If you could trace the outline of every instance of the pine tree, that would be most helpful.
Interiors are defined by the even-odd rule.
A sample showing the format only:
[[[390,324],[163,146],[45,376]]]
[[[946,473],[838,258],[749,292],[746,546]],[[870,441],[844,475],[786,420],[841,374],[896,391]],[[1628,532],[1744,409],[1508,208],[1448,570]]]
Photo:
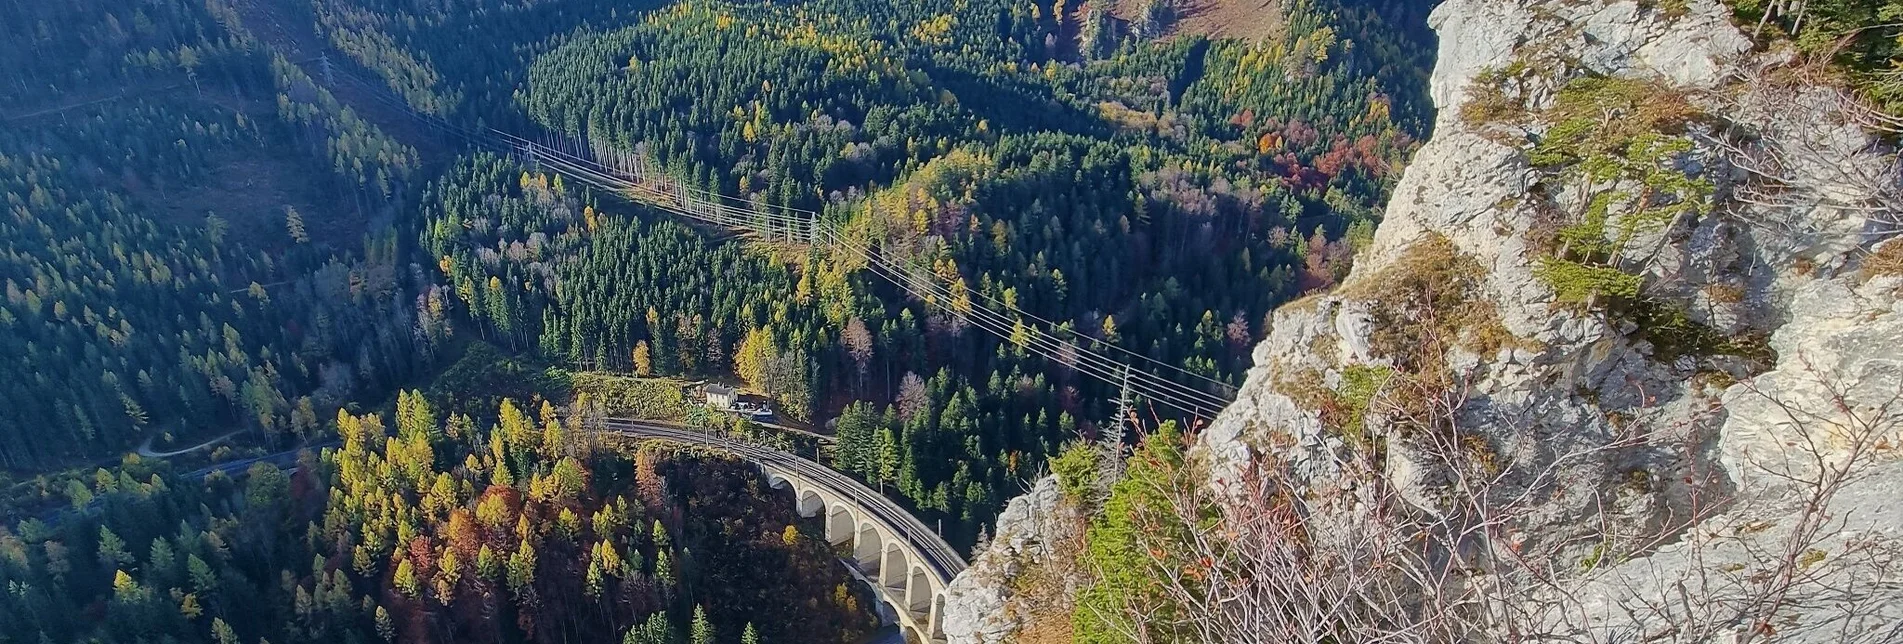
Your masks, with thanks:
[[[115,599],[120,602],[130,604],[138,602],[143,592],[141,585],[123,570],[116,570],[114,577],[113,585]]]
[[[187,569],[193,591],[197,594],[210,599],[214,597],[218,591],[220,585],[217,575],[206,562],[195,554],[187,554]]]
[[[690,644],[714,644],[715,635],[714,630],[707,617],[704,606],[696,604],[690,634]]]
[[[294,207],[286,206],[286,226],[289,234],[294,243],[301,244],[309,243],[310,239],[307,233],[305,223],[300,213]]]
[[[897,435],[889,426],[879,430],[877,448],[877,483],[882,486],[888,483],[894,483],[898,481],[904,459]]]
[[[670,588],[676,585],[676,580],[669,552],[664,550],[657,553],[655,572],[654,576],[663,587]]]
[[[220,618],[215,617],[211,625],[212,635],[215,641],[219,644],[239,644],[239,639],[234,629],[226,622]]]
[[[535,578],[536,555],[531,544],[524,540],[510,556],[507,563],[506,579],[508,587],[519,594],[523,592],[523,588],[533,583]]]
[[[399,563],[393,577],[393,582],[402,593],[409,597],[414,598],[419,595],[421,587],[413,566],[408,558],[404,558]]]
[[[666,619],[664,612],[657,612],[649,615],[648,619],[637,626],[631,627],[624,637],[623,644],[674,644],[674,634],[672,626]]]
[[[374,620],[377,633],[385,642],[393,642],[396,635],[395,625],[391,615],[384,606],[376,606],[374,613]]]
[[[646,340],[637,341],[632,357],[636,375],[642,377],[649,377],[653,376],[652,352]]]
[[[764,328],[755,328],[748,331],[739,348],[734,352],[734,372],[755,389],[768,390],[768,378],[771,364],[778,355],[779,350],[774,341],[771,332]]]
[[[603,590],[604,580],[604,574],[601,568],[599,560],[591,560],[586,570],[584,584],[584,594],[591,598],[599,598]]]
[[[102,525],[100,529],[100,536],[98,548],[98,558],[102,567],[107,568],[116,568],[133,562],[135,558],[127,551],[125,542],[115,533],[107,527]]]

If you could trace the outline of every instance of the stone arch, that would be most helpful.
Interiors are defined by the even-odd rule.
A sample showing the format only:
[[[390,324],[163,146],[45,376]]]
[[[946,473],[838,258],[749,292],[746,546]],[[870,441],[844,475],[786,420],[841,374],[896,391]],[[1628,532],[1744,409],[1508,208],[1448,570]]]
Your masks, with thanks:
[[[880,572],[879,583],[889,589],[902,592],[907,582],[907,573],[911,568],[908,555],[902,545],[898,543],[891,543],[886,546],[880,566]]]
[[[789,480],[778,475],[769,472],[766,474],[769,485],[772,489],[783,489],[787,488],[789,484]]]
[[[923,566],[914,566],[909,569],[910,574],[905,587],[904,601],[906,610],[915,615],[922,615],[929,614],[937,594],[934,590],[929,574]]]
[[[931,640],[923,637],[916,627],[907,625],[904,629],[905,638],[908,643],[915,642],[923,644],[931,642]]]
[[[796,489],[796,510],[800,517],[810,517],[817,516],[826,506],[825,498],[818,492],[812,489],[806,489],[802,490]]]
[[[865,522],[859,526],[857,534],[854,538],[854,557],[858,564],[861,571],[870,576],[879,571],[885,544],[882,536],[875,523]]]
[[[857,518],[849,506],[842,502],[832,504],[828,512],[825,535],[829,543],[836,545],[850,543],[855,539],[857,526]]]

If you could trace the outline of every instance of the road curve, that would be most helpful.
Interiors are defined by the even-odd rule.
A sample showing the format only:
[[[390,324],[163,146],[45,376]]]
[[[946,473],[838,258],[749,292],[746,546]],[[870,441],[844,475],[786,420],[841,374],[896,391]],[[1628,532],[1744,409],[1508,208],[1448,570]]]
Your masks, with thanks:
[[[180,449],[162,452],[152,450],[153,438],[149,437],[133,452],[142,458],[165,458],[202,450],[237,435],[244,430],[239,430],[228,433],[206,441],[197,445]]]
[[[966,568],[966,563],[951,546],[907,511],[885,496],[830,468],[805,458],[685,427],[631,419],[606,419],[603,426],[605,431],[632,437],[661,439],[716,449],[777,469],[794,472],[809,480],[820,484],[856,505],[893,532],[902,536],[921,554],[928,568],[945,584]]]

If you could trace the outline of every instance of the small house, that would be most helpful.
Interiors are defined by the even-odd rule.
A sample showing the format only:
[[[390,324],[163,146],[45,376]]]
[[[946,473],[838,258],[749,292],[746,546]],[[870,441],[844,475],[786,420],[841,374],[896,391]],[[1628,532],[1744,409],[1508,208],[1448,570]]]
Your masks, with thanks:
[[[738,394],[735,389],[715,384],[709,384],[704,389],[706,404],[711,408],[722,410],[731,409],[738,401]]]

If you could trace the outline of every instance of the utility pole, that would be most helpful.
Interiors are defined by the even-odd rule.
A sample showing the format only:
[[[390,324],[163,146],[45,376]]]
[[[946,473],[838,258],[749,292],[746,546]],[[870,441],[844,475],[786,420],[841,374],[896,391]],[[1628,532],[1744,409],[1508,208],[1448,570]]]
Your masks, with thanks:
[[[1120,381],[1120,391],[1117,408],[1117,415],[1115,422],[1117,437],[1117,443],[1121,446],[1123,433],[1122,426],[1130,412],[1132,404],[1130,388],[1131,367],[1127,364],[1123,366]]]
[[[1124,364],[1120,378],[1120,391],[1116,411],[1116,416],[1100,438],[1102,448],[1109,451],[1114,459],[1122,459],[1126,430],[1124,424],[1131,414],[1134,404],[1130,388],[1131,366]]]

